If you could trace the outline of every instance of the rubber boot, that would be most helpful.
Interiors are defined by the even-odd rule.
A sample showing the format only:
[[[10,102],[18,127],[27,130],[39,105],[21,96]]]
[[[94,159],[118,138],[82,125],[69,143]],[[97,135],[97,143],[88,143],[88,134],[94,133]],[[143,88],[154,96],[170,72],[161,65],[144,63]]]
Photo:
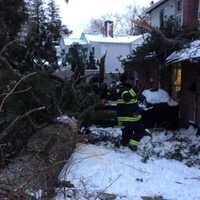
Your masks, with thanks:
[[[138,141],[131,139],[129,141],[129,145],[128,145],[131,150],[133,151],[137,151],[137,147],[139,143]]]

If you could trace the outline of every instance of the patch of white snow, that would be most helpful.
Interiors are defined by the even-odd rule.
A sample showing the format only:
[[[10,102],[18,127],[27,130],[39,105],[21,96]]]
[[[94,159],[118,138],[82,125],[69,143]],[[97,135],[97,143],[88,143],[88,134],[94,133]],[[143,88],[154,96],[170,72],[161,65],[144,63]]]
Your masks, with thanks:
[[[160,89],[156,90],[147,89],[142,92],[142,94],[146,99],[147,103],[155,104],[164,103],[168,103],[169,106],[176,106],[179,104],[173,100],[165,90],[158,88]]]
[[[78,195],[83,194],[77,198],[79,199],[86,200],[85,194],[96,194],[104,192],[117,195],[117,199],[132,200],[142,200],[141,196],[163,196],[164,199],[171,200],[200,200],[200,195],[199,184],[200,170],[193,167],[189,168],[182,163],[177,161],[163,159],[159,160],[150,160],[146,163],[141,162],[141,157],[135,153],[126,148],[122,150],[118,151],[101,146],[89,145],[85,145],[81,144],[73,155],[69,167],[69,163],[65,166],[60,174],[59,179],[69,181],[80,191]],[[56,200],[64,200],[64,195],[59,193],[55,199]],[[99,199],[98,196],[90,196],[89,200]]]

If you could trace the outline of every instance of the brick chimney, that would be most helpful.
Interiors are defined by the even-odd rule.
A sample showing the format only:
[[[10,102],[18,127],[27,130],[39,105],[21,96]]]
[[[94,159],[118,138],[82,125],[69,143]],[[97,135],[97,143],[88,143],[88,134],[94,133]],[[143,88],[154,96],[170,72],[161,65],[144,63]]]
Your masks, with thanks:
[[[108,37],[113,37],[113,21],[107,20],[104,22],[104,24],[105,36]]]
[[[198,1],[200,0],[183,0],[183,27],[187,29],[187,30],[191,30],[195,28],[197,24],[198,7]]]

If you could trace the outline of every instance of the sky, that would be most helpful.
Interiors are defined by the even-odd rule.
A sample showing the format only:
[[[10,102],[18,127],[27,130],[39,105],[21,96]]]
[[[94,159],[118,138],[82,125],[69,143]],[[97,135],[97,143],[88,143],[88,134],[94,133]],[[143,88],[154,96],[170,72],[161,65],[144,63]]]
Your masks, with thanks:
[[[143,6],[147,7],[151,4],[149,3],[153,0],[69,0],[69,1],[68,5],[64,0],[56,0],[56,3],[59,7],[63,25],[67,25],[70,30],[73,30],[73,36],[75,37],[79,37],[82,32],[87,28],[87,26],[92,18],[97,18],[103,15],[110,13],[123,13],[126,9],[127,6],[131,4],[136,5],[140,7],[144,7]],[[154,0],[154,2],[158,1],[159,0]]]

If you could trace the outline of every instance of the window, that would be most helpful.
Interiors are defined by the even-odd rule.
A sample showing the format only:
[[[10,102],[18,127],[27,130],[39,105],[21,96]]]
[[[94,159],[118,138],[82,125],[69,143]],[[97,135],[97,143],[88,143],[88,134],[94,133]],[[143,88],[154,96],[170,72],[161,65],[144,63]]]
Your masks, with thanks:
[[[163,27],[164,25],[164,10],[163,8],[160,12],[160,27]]]
[[[92,52],[94,56],[95,53],[95,47],[92,47]]]
[[[172,85],[172,96],[177,100],[179,99],[181,91],[182,79],[182,71],[180,67],[176,66],[173,70]]]
[[[177,16],[176,14],[176,26],[178,30],[180,30],[182,25],[182,14],[178,14]]]
[[[182,11],[182,0],[178,0],[177,3],[177,10],[178,12]]]
[[[198,9],[198,29],[200,29],[200,0],[199,0]]]
[[[199,0],[198,9],[198,17],[200,21],[200,0]]]

